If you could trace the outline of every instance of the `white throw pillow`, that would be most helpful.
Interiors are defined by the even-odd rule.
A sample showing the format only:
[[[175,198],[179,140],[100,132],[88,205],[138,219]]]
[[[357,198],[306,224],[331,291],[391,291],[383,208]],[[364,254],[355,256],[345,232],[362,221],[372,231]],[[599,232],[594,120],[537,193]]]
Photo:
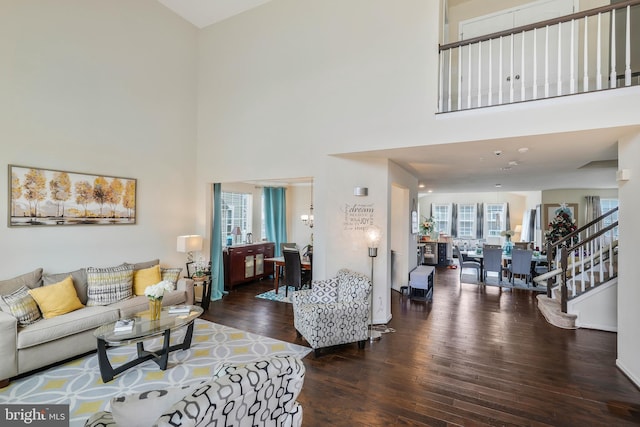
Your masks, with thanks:
[[[199,381],[197,383],[180,387],[170,387],[117,397],[112,398],[110,402],[111,411],[113,418],[117,425],[132,427],[146,427],[154,425],[155,421],[177,402],[197,389],[207,381]]]

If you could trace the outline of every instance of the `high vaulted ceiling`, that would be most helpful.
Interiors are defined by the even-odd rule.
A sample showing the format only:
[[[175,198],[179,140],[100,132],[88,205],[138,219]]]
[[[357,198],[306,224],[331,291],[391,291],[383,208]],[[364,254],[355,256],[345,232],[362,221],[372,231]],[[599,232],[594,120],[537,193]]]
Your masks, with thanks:
[[[453,144],[435,145],[402,149],[382,150],[355,154],[351,157],[380,157],[390,159],[415,175],[424,187],[419,191],[450,192],[503,191],[536,191],[561,188],[616,188],[617,140],[631,130],[623,128],[610,129],[531,137],[482,141],[472,141]],[[157,0],[162,4],[199,28],[205,27],[264,4],[271,0]],[[448,0],[450,5],[463,3],[468,0]]]

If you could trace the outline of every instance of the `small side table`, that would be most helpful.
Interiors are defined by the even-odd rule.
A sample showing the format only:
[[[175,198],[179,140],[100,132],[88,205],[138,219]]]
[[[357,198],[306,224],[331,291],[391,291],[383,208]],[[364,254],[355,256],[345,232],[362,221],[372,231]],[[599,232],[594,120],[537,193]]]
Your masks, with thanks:
[[[208,310],[211,294],[211,277],[212,276],[208,275],[197,277],[191,275],[191,279],[194,280],[194,283],[201,283],[203,287],[202,295],[201,306],[205,311]]]

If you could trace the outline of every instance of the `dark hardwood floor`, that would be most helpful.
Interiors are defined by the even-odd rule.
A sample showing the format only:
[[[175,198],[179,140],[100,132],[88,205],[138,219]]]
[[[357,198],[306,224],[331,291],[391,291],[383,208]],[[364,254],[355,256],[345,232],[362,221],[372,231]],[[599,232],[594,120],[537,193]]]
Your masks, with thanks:
[[[355,343],[323,350],[318,358],[311,353],[303,359],[307,370],[303,388],[298,400],[304,408],[304,426],[481,426],[485,425],[568,426],[623,426],[638,423],[637,419],[615,415],[626,411],[608,411],[609,402],[640,403],[640,392],[616,366],[616,333],[588,330],[562,330],[548,324],[537,309],[535,295],[526,291],[502,291],[498,288],[458,283],[458,270],[437,269],[433,302],[415,302],[392,291],[392,320],[387,325],[396,332],[385,333],[380,341],[368,344],[361,351]],[[211,321],[282,340],[306,345],[305,340],[296,338],[291,305],[255,298],[257,294],[272,288],[272,281],[266,280],[237,287],[220,301],[213,302],[203,317]]]

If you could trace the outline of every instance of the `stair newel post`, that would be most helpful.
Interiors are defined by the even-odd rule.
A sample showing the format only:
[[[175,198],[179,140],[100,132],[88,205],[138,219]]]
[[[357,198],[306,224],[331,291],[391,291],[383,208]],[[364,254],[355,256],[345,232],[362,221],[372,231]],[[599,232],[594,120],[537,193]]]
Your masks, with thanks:
[[[552,243],[549,241],[546,242],[546,246],[547,264],[550,272],[554,267],[553,263],[554,259],[552,247]],[[550,276],[547,280],[547,297],[552,299],[552,289],[554,282],[555,278]]]
[[[568,250],[565,242],[560,249],[560,259],[562,271],[561,296],[561,310],[563,313],[567,313],[567,301],[568,297],[567,280]]]

